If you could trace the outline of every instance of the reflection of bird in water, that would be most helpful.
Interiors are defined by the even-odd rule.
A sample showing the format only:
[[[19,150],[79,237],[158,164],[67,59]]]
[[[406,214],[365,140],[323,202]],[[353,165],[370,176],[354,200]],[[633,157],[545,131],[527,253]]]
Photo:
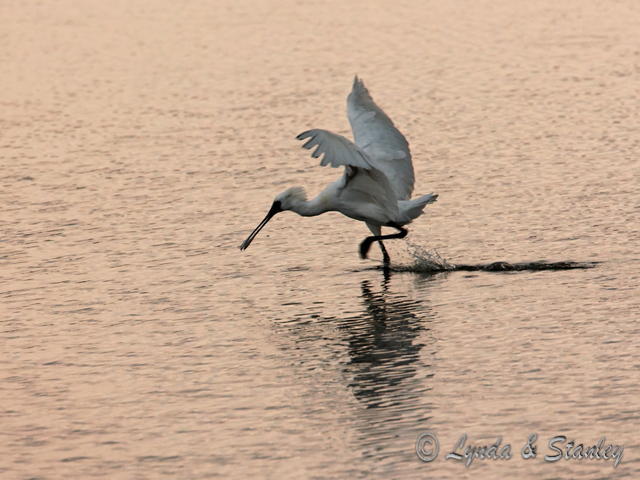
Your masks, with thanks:
[[[397,464],[392,471],[399,472],[413,464],[415,457],[412,446],[418,433],[428,427],[434,409],[429,394],[434,374],[431,358],[434,353],[435,341],[432,336],[430,325],[434,315],[424,299],[429,285],[419,285],[419,300],[391,291],[389,277],[383,280],[380,290],[375,289],[369,280],[361,282],[361,297],[365,307],[362,315],[343,319],[340,328],[345,334],[349,358],[343,369],[349,380],[348,386],[357,400],[364,408],[355,411],[353,420],[363,457],[375,458],[382,466],[392,462]],[[417,282],[439,282],[442,278],[421,276],[415,278]]]
[[[356,309],[358,313],[330,315],[315,303],[303,312],[297,312],[293,319],[279,324],[287,330],[274,335],[276,342],[283,342],[287,360],[300,368],[301,377],[313,382],[314,387],[308,397],[312,403],[309,408],[315,412],[319,388],[329,410],[337,407],[336,393],[331,389],[339,388],[339,398],[345,390],[354,396],[335,413],[343,425],[340,431],[348,435],[363,457],[373,458],[384,472],[390,462],[398,464],[388,471],[400,472],[407,468],[414,469],[416,458],[413,446],[418,433],[428,428],[434,407],[430,393],[434,374],[433,359],[436,343],[431,333],[434,314],[428,302],[429,286],[442,282],[443,276],[412,275],[414,285],[406,281],[407,276],[389,274],[384,276],[379,289],[369,280],[361,281],[360,300],[364,308]],[[346,295],[345,302],[349,309],[358,304],[357,297]],[[334,296],[329,296],[332,309],[336,304]],[[393,288],[397,278],[401,293]],[[322,381],[319,371],[324,373],[326,381]],[[309,379],[310,372],[319,379]],[[367,471],[367,477],[373,476],[373,472]],[[415,294],[406,293],[407,289],[413,290]],[[393,478],[406,478],[403,474]]]
[[[360,317],[344,319],[342,329],[348,332],[348,345],[350,360],[346,368],[353,378],[350,386],[358,399],[366,403],[369,408],[401,403],[407,400],[407,395],[415,388],[422,390],[419,384],[409,385],[410,381],[416,374],[416,365],[420,359],[420,351],[425,345],[415,340],[423,333],[430,329],[424,324],[432,314],[420,301],[388,293],[388,276],[383,283],[381,292],[374,292],[369,281],[363,281],[361,285],[363,299],[367,312]]]

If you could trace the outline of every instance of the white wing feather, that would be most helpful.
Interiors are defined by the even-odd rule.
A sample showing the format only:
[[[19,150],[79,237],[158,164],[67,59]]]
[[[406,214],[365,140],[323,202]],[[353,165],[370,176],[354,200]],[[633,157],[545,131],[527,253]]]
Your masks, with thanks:
[[[321,166],[330,165],[334,167],[345,166],[345,174],[335,183],[337,200],[341,207],[337,209],[350,217],[360,220],[374,220],[383,225],[398,218],[398,204],[396,195],[385,173],[372,166],[368,155],[361,149],[348,139],[340,135],[321,129],[314,129],[299,134],[296,138],[300,140],[311,138],[302,147],[310,150],[317,146],[316,150],[311,154],[315,158],[319,158],[322,154]]]
[[[346,166],[352,166],[368,170],[372,168],[368,160],[365,152],[348,139],[342,136],[323,129],[312,129],[299,134],[296,138],[299,140],[310,138],[302,147],[306,149],[311,149],[317,146],[316,150],[312,153],[312,157],[317,158],[324,154],[320,164],[323,166],[330,165],[333,167]]]
[[[361,150],[365,152],[369,161],[373,167],[383,172],[387,177],[398,200],[406,200],[410,198],[414,185],[414,173],[409,145],[406,139],[394,125],[390,118],[376,105],[362,81],[356,76],[354,80],[353,88],[347,99],[347,112],[354,136],[355,143]]]

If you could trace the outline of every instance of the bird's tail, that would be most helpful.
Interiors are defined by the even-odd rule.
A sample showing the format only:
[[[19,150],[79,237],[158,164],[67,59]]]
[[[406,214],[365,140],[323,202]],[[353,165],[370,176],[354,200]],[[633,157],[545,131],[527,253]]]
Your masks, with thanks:
[[[428,194],[411,200],[399,201],[400,213],[404,221],[408,223],[420,216],[423,212],[426,205],[433,203],[437,200],[438,196],[437,194]]]

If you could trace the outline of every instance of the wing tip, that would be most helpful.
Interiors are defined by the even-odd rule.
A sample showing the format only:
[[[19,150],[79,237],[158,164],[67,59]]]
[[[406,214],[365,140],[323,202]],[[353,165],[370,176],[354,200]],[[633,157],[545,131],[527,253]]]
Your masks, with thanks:
[[[348,102],[354,102],[362,101],[367,99],[372,101],[371,96],[361,77],[355,74],[352,89],[348,97]]]
[[[352,90],[360,90],[365,89],[366,91],[366,88],[362,79],[357,76],[359,75],[355,74],[354,77],[352,88]]]
[[[303,140],[307,138],[312,135],[311,130],[307,130],[302,132],[295,137],[298,140]]]

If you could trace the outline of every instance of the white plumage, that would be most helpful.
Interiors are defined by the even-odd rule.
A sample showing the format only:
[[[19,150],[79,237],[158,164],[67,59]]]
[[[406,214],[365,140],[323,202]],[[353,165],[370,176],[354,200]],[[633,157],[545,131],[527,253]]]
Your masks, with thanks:
[[[316,197],[308,202],[302,187],[292,187],[278,195],[266,217],[240,246],[242,250],[247,248],[260,230],[279,211],[290,210],[304,216],[313,216],[329,211],[338,211],[351,218],[365,222],[373,234],[362,242],[360,248],[361,256],[365,259],[371,242],[379,241],[386,266],[390,261],[382,240],[405,237],[408,232],[402,227],[422,214],[425,206],[437,200],[437,195],[429,194],[410,200],[414,185],[414,172],[408,142],[386,114],[375,103],[361,80],[355,77],[352,90],[347,99],[347,112],[354,136],[355,143],[345,137],[323,129],[312,129],[299,134],[297,138],[306,141],[303,148],[314,149],[312,157],[321,159],[320,165],[345,168],[343,176],[329,185]],[[395,227],[400,233],[381,236],[381,226]]]
[[[354,136],[355,144],[366,153],[372,165],[386,175],[398,199],[403,200],[409,199],[414,187],[414,173],[409,145],[402,133],[396,128],[391,120],[374,102],[363,82],[355,76],[352,90],[347,99],[347,112]]]

